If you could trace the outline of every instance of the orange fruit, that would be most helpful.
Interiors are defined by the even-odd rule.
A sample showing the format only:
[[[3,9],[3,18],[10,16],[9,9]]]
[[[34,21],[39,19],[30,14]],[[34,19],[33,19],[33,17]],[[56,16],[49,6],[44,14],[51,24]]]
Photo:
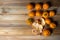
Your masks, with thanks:
[[[42,17],[46,18],[50,17],[49,16],[48,12],[43,12]]]
[[[32,11],[28,13],[29,18],[30,17],[34,17],[35,16],[35,12]]]
[[[44,3],[43,5],[43,9],[46,10],[49,8],[49,4],[48,3]]]
[[[35,8],[36,10],[40,10],[42,8],[41,5],[42,4],[37,3],[36,5],[35,3]]]
[[[49,19],[45,19],[46,24],[50,24],[51,22],[51,20]]]
[[[56,24],[55,23],[51,23],[50,25],[50,29],[51,27],[52,29],[56,28]]]
[[[41,16],[41,12],[37,11],[36,12],[36,16],[39,17]]]
[[[30,10],[32,10],[34,7],[31,3],[27,5],[27,9]]]
[[[50,11],[49,14],[50,18],[51,17],[55,16],[55,12],[54,11]]]
[[[48,36],[52,35],[51,34],[50,30],[45,29],[44,31],[43,29],[42,35],[47,37]]]
[[[34,22],[34,19],[32,18],[30,18],[26,20],[27,24],[30,25]]]

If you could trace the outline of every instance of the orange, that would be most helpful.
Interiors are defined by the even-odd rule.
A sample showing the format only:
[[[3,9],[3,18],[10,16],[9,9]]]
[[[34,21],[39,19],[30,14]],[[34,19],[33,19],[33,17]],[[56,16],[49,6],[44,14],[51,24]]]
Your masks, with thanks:
[[[55,23],[51,23],[50,25],[50,29],[51,27],[52,29],[56,28],[56,24]]]
[[[28,4],[27,7],[28,10],[32,10],[34,7],[32,4]]]
[[[35,16],[35,12],[32,11],[28,13],[29,18],[30,17],[34,17]]]
[[[50,34],[52,33],[48,30],[47,29],[43,30],[43,31],[42,35],[47,37],[48,36],[52,35]]]
[[[43,5],[43,9],[46,10],[49,8],[49,4],[48,3],[44,3]]]
[[[34,19],[32,18],[30,18],[26,20],[27,24],[30,25],[34,22]]]
[[[49,14],[50,18],[51,17],[55,16],[55,12],[54,11],[50,11]]]
[[[51,20],[49,19],[45,19],[46,24],[50,24],[51,22]]]
[[[42,8],[41,5],[42,4],[37,3],[36,5],[35,3],[35,8],[36,10],[40,10]]]
[[[40,11],[36,11],[36,16],[39,17],[41,16],[41,12]]]

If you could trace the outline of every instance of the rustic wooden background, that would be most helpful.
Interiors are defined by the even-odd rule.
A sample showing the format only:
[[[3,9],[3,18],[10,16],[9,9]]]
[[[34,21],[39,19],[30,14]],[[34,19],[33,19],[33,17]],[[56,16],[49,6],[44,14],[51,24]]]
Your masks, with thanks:
[[[59,20],[60,16],[60,7],[59,3],[60,5],[60,0],[0,0],[0,39],[3,40],[59,40],[60,38],[60,18]],[[54,31],[52,35],[46,38],[46,37],[41,36],[37,35],[33,35],[31,31],[32,27],[31,29],[31,26],[28,26],[25,21],[26,21],[27,17],[28,19],[27,12],[28,14],[26,7],[26,5],[30,2],[46,2],[47,1],[51,1],[53,6],[49,9],[57,9],[57,13],[53,18],[54,20],[58,22],[58,26],[57,27]],[[6,12],[5,14],[3,11],[3,10]]]

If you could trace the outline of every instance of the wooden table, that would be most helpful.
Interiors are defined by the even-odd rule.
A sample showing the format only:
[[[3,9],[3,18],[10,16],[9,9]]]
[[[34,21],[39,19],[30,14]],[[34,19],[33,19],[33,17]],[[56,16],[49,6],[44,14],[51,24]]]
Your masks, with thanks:
[[[27,17],[28,19],[28,14],[27,16],[28,12],[26,8],[26,5],[30,2],[37,2],[41,1],[39,2],[43,1],[43,2],[50,1],[48,0],[44,1],[44,0],[0,0],[0,39],[3,40],[59,40],[60,38],[60,18],[59,20],[60,16],[60,9],[59,5],[60,7],[59,3],[60,5],[60,0],[50,0],[51,1],[53,5],[52,8],[49,8],[51,9],[54,8],[52,9],[57,9],[57,13],[53,18],[54,20],[58,22],[58,26],[57,27],[54,31],[52,35],[48,37],[45,37],[37,35],[33,35],[31,31],[32,30],[31,26],[28,26],[25,21],[26,21]],[[3,13],[1,8],[5,9],[7,13]]]

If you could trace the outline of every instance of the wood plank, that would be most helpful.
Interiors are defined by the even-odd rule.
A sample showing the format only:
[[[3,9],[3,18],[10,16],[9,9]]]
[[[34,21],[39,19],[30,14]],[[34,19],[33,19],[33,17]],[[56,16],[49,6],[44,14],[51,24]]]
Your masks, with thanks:
[[[25,7],[23,6],[8,6],[4,7],[0,6],[0,14],[4,14],[3,13],[2,11],[4,10],[2,9],[3,7],[6,12],[6,14],[12,15],[16,15],[17,13],[17,15],[22,14],[24,15],[30,13],[28,12],[31,12],[26,9],[26,5]],[[57,13],[55,14],[60,15],[60,7],[52,7],[47,10],[52,10],[56,8],[57,10],[56,9]]]
[[[47,37],[39,36],[0,36],[0,39],[3,40],[6,39],[5,40],[9,39],[7,40],[59,40],[60,36],[52,36],[45,38]],[[57,38],[59,39],[56,39]],[[4,38],[4,39],[3,39],[3,38]]]
[[[2,24],[6,25],[4,24],[9,25],[9,24],[18,25],[27,25],[26,22],[26,21],[28,18],[28,16],[26,15],[4,15],[6,16],[2,15],[2,17],[0,14],[0,24],[4,25]],[[55,21],[59,22],[57,23],[60,24],[60,18],[59,20],[60,16],[60,15],[57,15],[53,17],[54,21]]]
[[[25,20],[29,17],[28,16],[24,15],[0,15],[0,20]]]
[[[0,0],[0,1],[4,3],[5,2],[14,2],[18,1],[22,2],[26,3],[29,2],[27,3],[32,2],[34,2],[39,1],[37,2],[41,1],[45,2],[49,0],[44,0],[46,1],[42,0],[21,0],[23,1],[19,0]],[[56,6],[58,7],[60,3],[59,0],[55,0],[54,2],[54,0],[50,0],[54,6],[58,5]],[[24,1],[25,1],[26,2],[24,2]]]
[[[28,15],[0,15],[0,20],[27,20],[29,18]],[[54,15],[56,16],[52,17],[53,19],[59,21],[60,19],[59,20],[60,16],[60,15]]]
[[[32,34],[32,30],[31,32],[32,28],[30,27],[0,27],[0,35],[10,35],[11,36],[12,35],[17,36],[15,35],[26,36],[31,36],[35,34]],[[55,34],[56,35],[60,35],[60,30],[59,32],[60,29],[55,29],[53,35]],[[59,28],[60,28],[60,27],[59,26]]]
[[[26,28],[22,27],[23,28],[19,27],[0,27],[0,35],[23,35],[21,36],[26,35],[32,35],[31,28],[27,28],[26,26]],[[26,31],[26,29],[27,29],[27,30]]]

